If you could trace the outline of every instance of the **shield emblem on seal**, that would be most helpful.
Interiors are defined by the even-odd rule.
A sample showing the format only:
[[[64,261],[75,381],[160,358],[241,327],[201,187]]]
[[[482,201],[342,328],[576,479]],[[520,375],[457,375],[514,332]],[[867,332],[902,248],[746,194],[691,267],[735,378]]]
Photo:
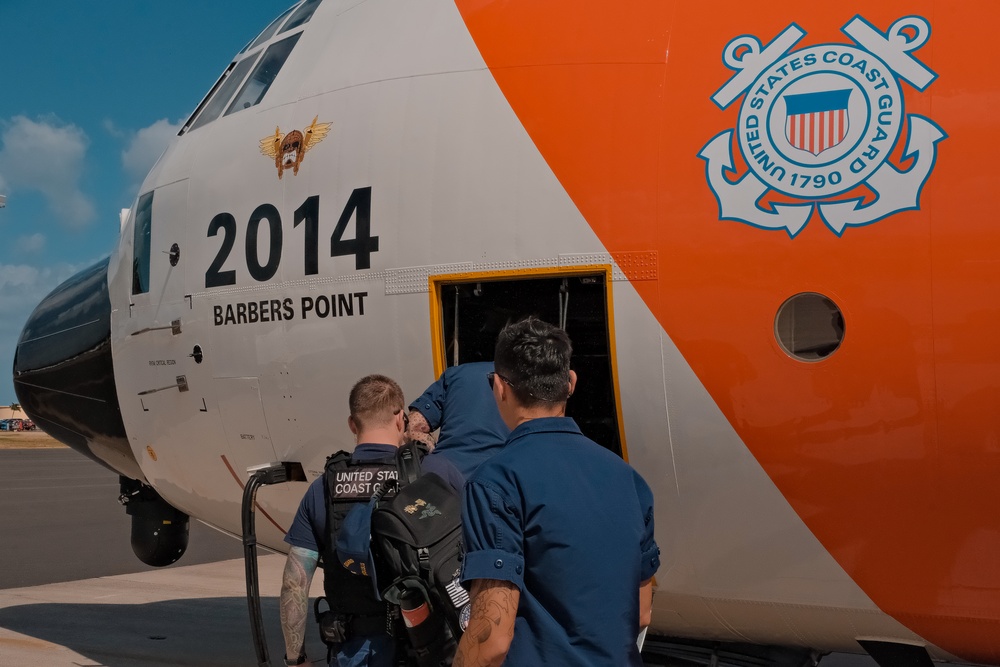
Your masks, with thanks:
[[[784,95],[786,108],[785,136],[789,143],[794,147],[817,156],[841,143],[846,137],[849,125],[848,102],[851,94],[851,89]]]

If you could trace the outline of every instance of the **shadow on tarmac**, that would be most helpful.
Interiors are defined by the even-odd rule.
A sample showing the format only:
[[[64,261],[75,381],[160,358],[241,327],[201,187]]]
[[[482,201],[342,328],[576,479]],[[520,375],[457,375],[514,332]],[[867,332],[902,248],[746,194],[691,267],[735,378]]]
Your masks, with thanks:
[[[93,661],[89,664],[70,661],[57,664],[116,667],[142,667],[153,665],[244,667],[258,664],[252,641],[245,597],[182,599],[131,605],[107,604],[45,603],[0,608],[0,627],[30,637],[63,647]],[[280,631],[277,597],[268,597],[260,600],[271,664],[281,664],[284,646]],[[324,664],[326,647],[319,641],[311,615],[307,629],[307,654],[317,664]],[[54,664],[43,658],[36,649],[23,664]]]

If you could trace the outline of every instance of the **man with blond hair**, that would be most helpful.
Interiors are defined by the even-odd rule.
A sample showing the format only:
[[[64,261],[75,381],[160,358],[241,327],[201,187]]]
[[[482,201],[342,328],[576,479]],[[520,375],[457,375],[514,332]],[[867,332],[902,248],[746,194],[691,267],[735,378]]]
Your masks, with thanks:
[[[390,667],[395,664],[396,642],[390,634],[392,623],[386,604],[377,598],[370,577],[348,570],[336,553],[336,540],[346,514],[356,505],[368,502],[381,486],[380,481],[396,477],[396,451],[403,444],[407,423],[403,391],[390,377],[375,374],[364,377],[350,391],[348,427],[355,436],[356,447],[352,453],[340,452],[328,459],[327,472],[309,486],[285,539],[291,545],[283,575],[280,602],[281,623],[286,646],[285,665],[297,665],[306,663],[304,644],[309,602],[309,590],[321,553],[323,557],[325,595],[341,636],[332,644],[330,665],[334,667]],[[441,457],[424,459],[421,470],[438,474],[459,491],[464,480],[453,466]]]

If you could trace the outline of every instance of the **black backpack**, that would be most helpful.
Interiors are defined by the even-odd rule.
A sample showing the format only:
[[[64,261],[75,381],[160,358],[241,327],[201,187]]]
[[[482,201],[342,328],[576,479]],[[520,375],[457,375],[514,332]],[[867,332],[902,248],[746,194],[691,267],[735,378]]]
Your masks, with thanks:
[[[469,610],[469,594],[460,584],[461,563],[464,552],[461,537],[461,500],[457,491],[443,479],[434,473],[419,474],[420,454],[414,442],[399,449],[397,461],[400,478],[389,482],[388,486],[398,485],[394,495],[389,492],[378,504],[372,515],[371,528],[372,551],[382,599],[401,606],[406,613],[407,599],[417,592],[429,603],[431,614],[443,618],[456,642],[467,623]]]

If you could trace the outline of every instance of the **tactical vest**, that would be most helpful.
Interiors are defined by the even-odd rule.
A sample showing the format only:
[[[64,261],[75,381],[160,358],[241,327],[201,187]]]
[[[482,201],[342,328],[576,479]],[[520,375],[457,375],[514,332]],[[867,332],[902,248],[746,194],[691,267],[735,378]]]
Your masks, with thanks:
[[[352,616],[359,619],[367,617],[374,622],[377,617],[386,618],[386,604],[376,598],[371,578],[351,573],[341,565],[335,549],[337,538],[345,517],[352,507],[359,503],[370,501],[372,497],[386,481],[398,477],[395,452],[371,461],[353,462],[350,453],[341,451],[327,458],[324,476],[324,491],[327,513],[325,539],[322,548],[322,556],[324,564],[324,592],[332,613]]]

